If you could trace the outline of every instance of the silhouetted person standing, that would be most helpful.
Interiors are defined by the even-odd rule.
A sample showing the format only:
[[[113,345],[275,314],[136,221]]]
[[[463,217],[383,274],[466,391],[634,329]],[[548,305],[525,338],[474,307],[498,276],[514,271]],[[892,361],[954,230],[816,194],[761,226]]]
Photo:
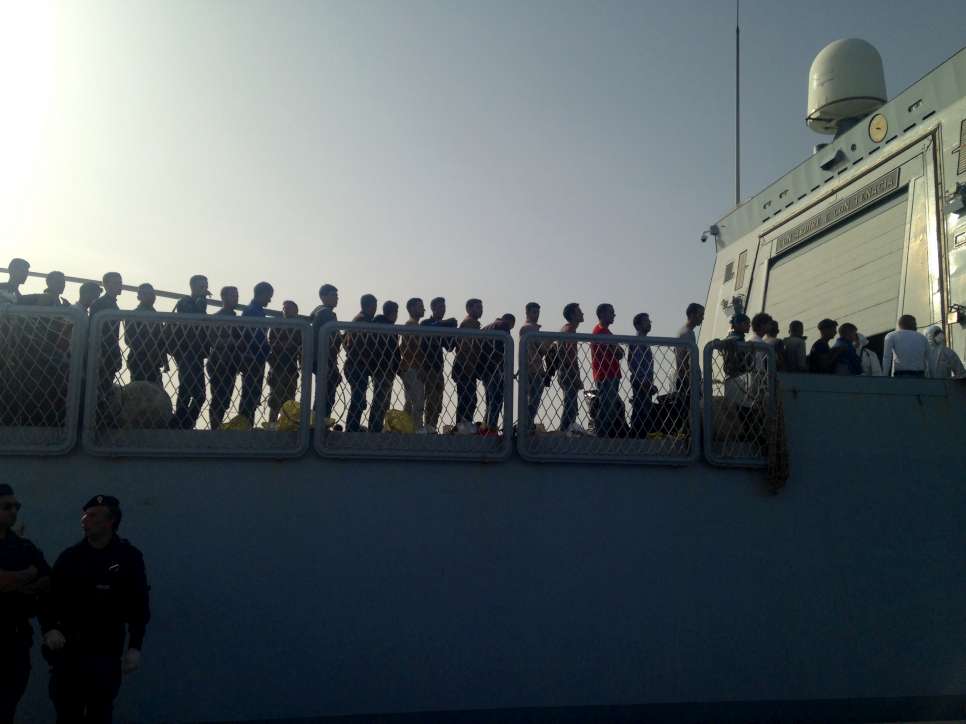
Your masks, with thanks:
[[[50,588],[50,569],[40,551],[29,541],[14,532],[20,506],[10,485],[0,483],[0,724],[13,724],[17,705],[26,689],[31,669],[30,653],[33,637],[31,620],[40,610],[41,598]]]
[[[89,310],[94,303],[100,296],[102,292],[101,286],[94,282],[85,282],[79,287],[78,294],[78,301],[71,306],[81,311],[86,315],[89,315]]]
[[[240,360],[240,330],[237,326],[217,324],[213,328],[210,336],[211,344],[207,365],[211,391],[211,402],[209,408],[209,423],[212,430],[216,430],[223,424],[225,415],[230,406],[232,396],[241,367]],[[239,304],[239,292],[236,286],[225,286],[220,291],[222,306],[213,316],[220,319],[236,317]]]
[[[466,433],[475,431],[475,427],[471,430],[478,401],[477,381],[480,377],[480,359],[481,347],[479,339],[470,337],[459,337],[456,341],[456,351],[453,364],[452,374],[457,390],[457,410],[456,415],[458,431]],[[483,304],[480,299],[472,298],[465,303],[466,316],[459,325],[459,329],[477,330],[481,328],[481,319],[483,312]]]
[[[812,346],[808,358],[809,373],[826,374],[832,374],[834,367],[834,359],[829,342],[836,337],[838,326],[836,321],[829,319],[824,319],[817,324],[821,336]]]
[[[336,331],[331,334],[328,352],[326,375],[325,395],[323,402],[322,417],[329,418],[334,405],[338,387],[342,380],[338,365],[339,352],[342,345],[342,335]],[[337,321],[337,315],[335,311],[339,301],[338,289],[333,284],[323,284],[319,290],[319,298],[322,303],[312,312],[312,325],[317,339],[321,339],[321,330],[328,323]],[[318,381],[318,374],[322,366],[320,360],[316,359],[314,364],[317,380],[316,384],[321,388]]]
[[[507,343],[502,340],[485,339],[480,341],[479,375],[484,385],[486,408],[486,424],[487,432],[495,432],[499,430],[500,416],[504,409],[506,377],[505,363]],[[501,332],[509,336],[515,325],[515,315],[506,313],[482,329]]]
[[[128,349],[127,367],[132,381],[146,381],[162,386],[162,369],[167,369],[167,358],[165,347],[163,325],[158,321],[147,322],[141,321],[127,321],[125,327],[125,342]],[[156,292],[150,283],[140,284],[138,291],[139,304],[134,311],[155,313]]]
[[[882,366],[885,376],[922,378],[928,376],[929,369],[928,358],[928,350],[929,344],[925,336],[918,332],[916,318],[911,315],[903,315],[898,319],[897,329],[888,333],[884,340]]]
[[[645,437],[647,433],[652,432],[652,400],[658,390],[654,383],[654,368],[653,353],[649,345],[644,342],[652,327],[649,313],[638,313],[633,319],[633,325],[641,343],[629,345],[628,368],[633,395],[632,402],[631,428],[632,434],[638,437]]]
[[[51,666],[49,692],[57,714],[58,724],[91,723],[108,724],[112,721],[113,703],[119,691],[123,674],[134,673],[140,666],[142,644],[150,617],[148,588],[142,552],[116,534],[122,518],[118,499],[98,494],[84,505],[82,520],[85,539],[61,553],[54,566],[49,610],[42,619],[45,657]]]
[[[297,398],[302,346],[301,330],[288,327],[276,327],[269,332],[269,346],[270,350],[268,380],[270,390],[269,403],[269,423],[275,423],[284,403]],[[295,301],[285,300],[282,305],[283,319],[297,319],[299,309]]]
[[[578,414],[578,394],[583,388],[577,343],[562,340],[557,343],[555,355],[556,376],[563,395],[563,406],[559,428],[561,432],[569,432],[576,422]],[[579,304],[571,301],[563,309],[564,324],[560,331],[564,334],[577,334],[580,324],[584,322],[584,314]]]
[[[425,373],[425,412],[424,421],[426,430],[431,433],[438,432],[439,418],[441,414],[445,380],[444,374],[445,362],[445,353],[454,347],[452,338],[433,335],[423,338]],[[446,302],[444,297],[436,297],[430,301],[431,316],[421,322],[421,326],[439,328],[457,328],[456,318],[444,318],[446,313]]]
[[[62,296],[66,288],[66,279],[64,273],[59,271],[51,271],[46,278],[46,286],[44,294],[52,298],[50,304],[68,307],[70,306],[70,302]]]
[[[372,335],[364,332],[350,331],[345,334],[343,341],[346,351],[346,359],[344,367],[346,378],[350,388],[350,399],[347,413],[346,432],[360,432],[362,412],[367,406],[366,399],[370,377],[372,372]],[[364,294],[360,299],[360,311],[351,321],[358,323],[371,323],[375,318],[378,306],[376,297],[371,294]]]
[[[250,327],[246,326],[242,331],[241,359],[242,379],[241,401],[239,407],[240,414],[248,419],[254,427],[256,421],[256,412],[260,405],[265,373],[265,366],[270,354],[267,331],[264,326]],[[255,285],[252,302],[242,312],[242,318],[262,318],[267,317],[266,308],[271,302],[274,292],[272,285],[263,281]]]
[[[383,430],[385,417],[389,407],[394,381],[399,369],[400,357],[397,334],[370,334],[370,342],[371,356],[370,360],[373,389],[373,395],[369,418],[369,432],[379,432]],[[373,323],[394,326],[398,319],[398,303],[390,300],[383,303],[383,313],[374,317]]]
[[[548,348],[542,343],[532,343],[527,345],[526,361],[528,386],[527,397],[528,425],[533,426],[539,409],[544,389],[547,383],[547,371],[545,361]],[[538,302],[529,302],[525,307],[525,322],[520,329],[519,334],[522,345],[526,335],[540,331],[541,327],[539,323],[541,308]]]
[[[808,372],[808,364],[805,344],[807,339],[804,335],[804,329],[802,321],[794,320],[789,324],[788,335],[783,341],[785,352],[785,372],[802,373]]]
[[[120,321],[106,322],[100,328],[100,362],[97,369],[98,395],[97,418],[97,427],[116,427],[116,420],[109,419],[110,402],[113,397],[113,387],[116,374],[122,369],[122,355],[120,347]],[[102,278],[104,294],[91,305],[90,312],[91,323],[93,326],[99,313],[119,310],[117,299],[123,290],[123,280],[118,272],[108,272]]]
[[[0,304],[5,303],[14,304],[20,302],[21,297],[20,288],[26,281],[29,275],[30,264],[26,260],[19,258],[13,258],[8,265],[8,281],[0,284]]]
[[[623,420],[624,410],[619,394],[620,384],[622,375],[620,361],[623,357],[623,351],[619,345],[593,342],[591,348],[592,373],[597,386],[596,425],[595,433],[602,437],[616,437],[627,422]],[[610,328],[616,317],[614,308],[610,303],[599,304],[596,311],[598,322],[591,334],[606,336],[612,335]]]
[[[209,329],[196,322],[183,322],[169,322],[166,327],[167,352],[176,360],[179,381],[175,413],[171,423],[174,429],[194,430],[206,398],[204,364],[209,352]],[[176,314],[205,315],[207,310],[208,280],[204,275],[194,275],[189,281],[190,295],[178,300],[174,310]]]

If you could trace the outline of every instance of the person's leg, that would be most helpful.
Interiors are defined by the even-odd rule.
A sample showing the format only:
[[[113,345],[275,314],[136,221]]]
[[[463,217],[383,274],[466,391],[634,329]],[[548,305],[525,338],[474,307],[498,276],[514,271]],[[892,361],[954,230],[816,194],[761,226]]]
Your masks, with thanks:
[[[369,431],[378,433],[383,430],[385,417],[388,410],[395,377],[395,375],[385,371],[380,371],[372,375],[373,385],[373,396],[369,419]]]
[[[504,391],[503,376],[499,372],[491,375],[487,378],[485,386],[486,406],[486,423],[488,428],[492,430],[498,428],[504,401]]]
[[[347,378],[350,388],[350,399],[347,416],[346,432],[358,432],[361,428],[361,417],[366,405],[366,396],[368,385],[368,372],[353,367],[346,370]]]
[[[613,435],[614,422],[617,415],[617,407],[618,399],[617,392],[619,380],[615,379],[599,380],[598,387],[598,436],[607,437]]]
[[[528,420],[531,426],[535,424],[541,401],[544,390],[544,378],[542,374],[530,376],[528,382]]]
[[[325,391],[325,398],[323,412],[323,417],[331,417],[334,406],[338,387],[341,381],[341,377],[337,371],[331,370],[327,373],[327,383]]]
[[[84,720],[84,724],[111,724],[112,719],[113,705],[120,688],[122,675],[120,658],[115,656],[106,656],[98,655],[85,657],[85,690],[86,716]]]
[[[475,387],[476,383],[474,379],[460,372],[454,376],[454,380],[457,390],[457,398],[456,423],[471,422],[474,414],[476,405],[475,394]]]
[[[81,679],[82,673],[82,667],[75,657],[69,656],[63,652],[51,652],[45,648],[45,657],[50,665],[50,675],[48,687],[48,693],[55,710],[57,724],[82,724],[84,720],[84,683]]]
[[[406,403],[405,410],[410,416],[416,429],[422,428],[423,422],[423,412],[425,401],[425,381],[422,372],[417,369],[409,369],[404,374],[403,378],[405,390]]]
[[[227,361],[219,357],[209,359],[208,369],[211,391],[211,401],[209,409],[209,422],[212,430],[218,429],[223,423],[225,414],[228,409],[234,386],[235,378],[234,370],[229,369]]]
[[[563,406],[560,423],[560,431],[568,431],[576,421],[578,410],[578,390],[574,387],[562,387],[563,401]]]
[[[197,356],[192,359],[190,366],[189,385],[190,404],[188,408],[187,429],[194,429],[196,425],[206,399],[205,371],[204,370],[204,357]]]
[[[242,394],[239,409],[240,414],[246,417],[255,427],[256,421],[255,416],[260,405],[264,381],[265,361],[248,361],[243,366]]]
[[[434,370],[427,370],[426,375],[425,402],[425,423],[428,428],[434,431],[438,429],[439,418],[442,410],[442,403],[445,383],[442,371]]]
[[[15,720],[15,715],[18,704],[26,689],[31,670],[30,653],[29,647],[21,643],[8,642],[0,653],[0,724],[13,724]]]

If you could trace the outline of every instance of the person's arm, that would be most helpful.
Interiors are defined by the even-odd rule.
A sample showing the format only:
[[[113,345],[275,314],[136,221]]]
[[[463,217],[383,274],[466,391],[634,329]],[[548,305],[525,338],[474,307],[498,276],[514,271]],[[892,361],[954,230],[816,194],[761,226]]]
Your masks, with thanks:
[[[131,673],[139,668],[141,653],[147,625],[150,619],[149,589],[142,555],[136,551],[132,551],[133,555],[132,563],[134,568],[133,576],[126,606],[125,616],[128,629],[128,642],[127,649],[122,660],[122,669],[124,673]]]
[[[23,570],[14,571],[0,570],[0,593],[9,593],[22,592],[24,588],[32,584],[38,579],[39,573],[38,568],[32,564]]]
[[[882,365],[883,375],[888,377],[892,376],[894,341],[891,333],[886,335],[884,342]]]

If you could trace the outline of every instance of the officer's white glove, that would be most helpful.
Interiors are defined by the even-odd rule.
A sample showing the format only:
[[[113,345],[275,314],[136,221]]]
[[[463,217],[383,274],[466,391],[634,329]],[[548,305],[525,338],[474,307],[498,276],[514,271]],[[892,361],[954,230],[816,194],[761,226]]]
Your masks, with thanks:
[[[122,658],[122,673],[127,674],[132,673],[138,670],[140,666],[141,653],[138,649],[129,648]]]
[[[44,634],[44,643],[51,651],[57,651],[65,647],[66,641],[64,636],[59,630],[53,629]]]

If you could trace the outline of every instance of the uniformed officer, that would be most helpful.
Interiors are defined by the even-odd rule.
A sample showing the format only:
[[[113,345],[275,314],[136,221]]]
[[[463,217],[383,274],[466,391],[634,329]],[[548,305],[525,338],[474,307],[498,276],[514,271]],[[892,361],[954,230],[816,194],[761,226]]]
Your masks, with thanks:
[[[50,570],[41,552],[29,541],[13,531],[20,506],[10,485],[0,483],[0,724],[12,724],[18,703],[26,688],[31,668],[30,653],[33,632],[30,619],[37,614],[40,596],[50,589]]]
[[[81,520],[85,539],[61,553],[53,568],[49,613],[43,620],[45,655],[51,666],[50,695],[56,709],[58,724],[111,722],[114,698],[120,689],[122,675],[139,669],[145,627],[150,618],[147,580],[141,551],[116,534],[122,517],[119,501],[112,496],[98,495],[85,503]]]

